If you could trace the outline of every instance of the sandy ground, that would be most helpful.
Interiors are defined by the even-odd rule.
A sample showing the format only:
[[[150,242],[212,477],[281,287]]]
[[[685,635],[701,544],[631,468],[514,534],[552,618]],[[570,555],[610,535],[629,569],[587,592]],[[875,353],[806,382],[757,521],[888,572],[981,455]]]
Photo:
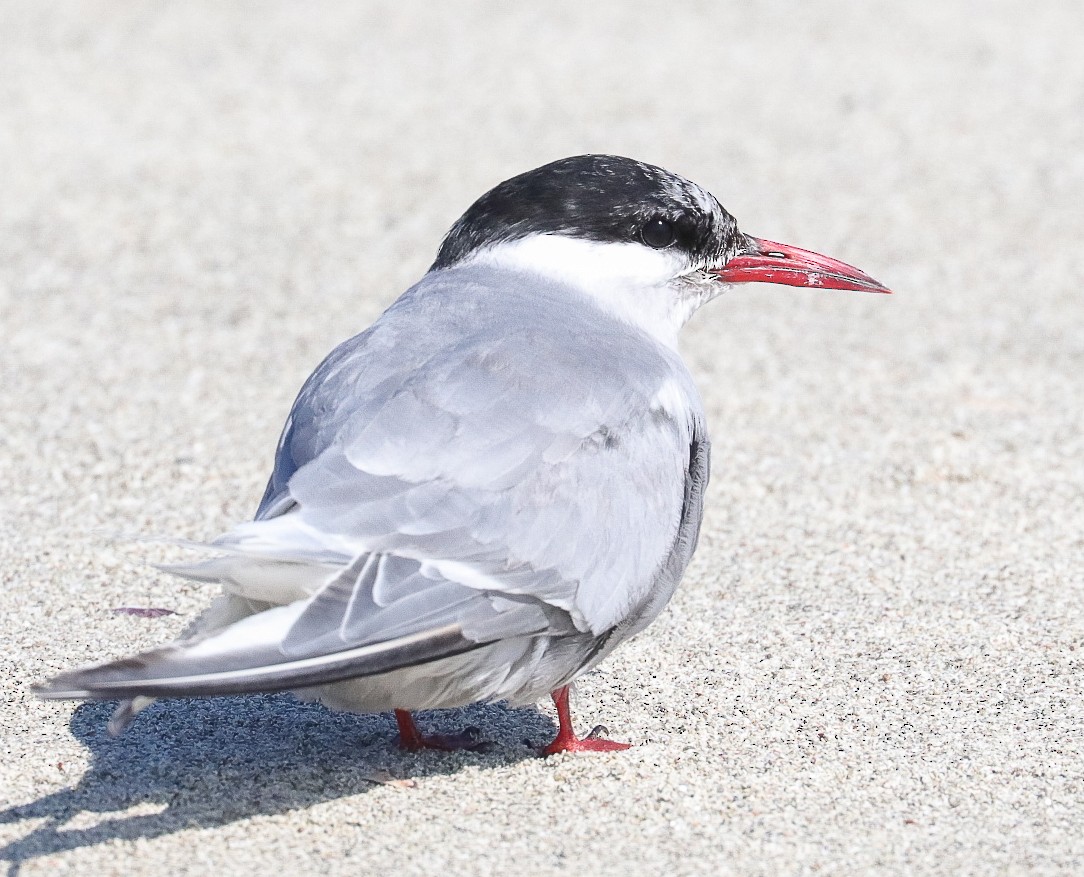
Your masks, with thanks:
[[[1084,7],[1074,4],[936,2],[906,3],[630,4],[283,4],[0,4],[0,610],[3,614],[0,793],[0,854],[13,873],[158,874],[844,874],[1079,873],[1084,867],[1084,89]],[[476,724],[501,745],[488,755],[399,755],[389,716],[343,716],[281,696],[156,704],[119,740],[104,734],[109,706],[37,703],[27,685],[61,668],[158,644],[183,627],[214,595],[151,570],[174,549],[116,539],[131,534],[209,538],[254,510],[282,420],[301,381],[332,344],[364,327],[429,264],[442,232],[477,195],[501,179],[559,156],[610,151],[660,163],[711,188],[749,231],[854,261],[898,290],[895,298],[764,288],[734,292],[701,312],[683,336],[714,430],[714,472],[701,548],[671,609],[648,631],[581,683],[577,717],[638,744],[626,754],[533,759],[526,744],[552,733],[551,712],[488,706],[422,718],[431,726]],[[148,619],[112,612],[128,605],[171,608],[178,614]]]

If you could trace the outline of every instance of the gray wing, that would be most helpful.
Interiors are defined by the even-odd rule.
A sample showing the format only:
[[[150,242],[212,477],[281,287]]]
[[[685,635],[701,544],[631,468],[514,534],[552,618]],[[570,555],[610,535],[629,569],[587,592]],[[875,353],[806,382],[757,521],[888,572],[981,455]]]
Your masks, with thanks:
[[[428,605],[416,618],[408,619],[399,605],[393,612],[401,619],[374,632],[374,621],[379,625],[382,607],[373,602],[384,590],[410,587],[418,565],[399,559],[369,555],[358,559],[332,578],[314,599],[265,610],[219,630],[132,657],[61,674],[35,689],[39,696],[52,699],[99,699],[217,695],[292,690],[377,674],[471,651],[502,636],[543,632],[551,626],[543,610],[524,602],[479,599],[477,594],[455,585],[427,583],[418,590],[428,596]]]
[[[706,464],[699,400],[677,355],[561,291],[475,269],[455,269],[432,275],[398,301],[371,329],[338,347],[308,380],[293,407],[257,517],[216,542],[226,555],[191,571],[255,601],[283,602],[283,584],[306,580],[313,590],[199,642],[158,653],[122,678],[143,677],[108,693],[220,693],[210,675],[237,690],[295,688],[432,660],[516,635],[585,633],[600,638],[615,630],[645,627],[670,597],[696,542]]]
[[[642,602],[678,533],[694,437],[703,440],[699,399],[677,355],[586,305],[570,306],[571,295],[522,280],[512,295],[507,276],[492,278],[479,268],[432,275],[428,284],[409,293],[369,331],[338,348],[302,389],[281,442],[275,469],[255,523],[237,531],[241,538],[259,539],[260,523],[276,507],[293,507],[284,531],[307,527],[327,541],[344,540],[344,553],[385,552],[418,559],[466,586],[534,597],[569,613],[578,628],[598,633],[615,625]]]

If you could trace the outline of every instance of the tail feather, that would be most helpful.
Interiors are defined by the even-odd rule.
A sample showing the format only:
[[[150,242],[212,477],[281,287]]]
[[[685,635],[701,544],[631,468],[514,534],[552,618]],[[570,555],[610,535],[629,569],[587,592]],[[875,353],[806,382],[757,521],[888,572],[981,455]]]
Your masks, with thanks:
[[[336,652],[287,660],[278,650],[256,649],[245,652],[207,648],[217,637],[192,644],[183,643],[120,660],[63,673],[33,689],[43,699],[99,700],[209,696],[292,690],[384,673],[476,649],[484,645],[465,638],[458,624],[454,624],[386,641],[344,649]]]

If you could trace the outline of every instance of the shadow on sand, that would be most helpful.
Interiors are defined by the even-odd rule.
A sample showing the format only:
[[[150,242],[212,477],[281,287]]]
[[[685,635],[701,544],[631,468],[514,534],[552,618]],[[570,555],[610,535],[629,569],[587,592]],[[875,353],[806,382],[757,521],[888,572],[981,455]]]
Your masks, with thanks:
[[[153,838],[186,828],[222,825],[258,814],[274,814],[372,790],[381,780],[451,774],[468,765],[502,765],[535,756],[526,739],[536,745],[554,737],[554,723],[534,708],[517,709],[481,704],[457,710],[420,714],[419,723],[426,730],[449,733],[474,724],[494,746],[488,753],[400,753],[391,716],[334,713],[316,704],[299,702],[287,694],[155,703],[120,738],[110,738],[105,729],[113,703],[82,704],[74,711],[70,730],[91,752],[92,764],[76,786],[0,812],[0,824],[43,820],[28,833],[0,850],[0,859],[10,862],[9,875],[18,874],[21,863],[38,856],[90,846],[118,839]]]

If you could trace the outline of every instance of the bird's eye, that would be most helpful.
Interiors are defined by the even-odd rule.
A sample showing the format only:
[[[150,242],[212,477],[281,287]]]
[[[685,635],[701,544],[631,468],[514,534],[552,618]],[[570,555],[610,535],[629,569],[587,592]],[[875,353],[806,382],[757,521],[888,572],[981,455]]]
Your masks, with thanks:
[[[641,238],[646,245],[656,249],[661,249],[667,247],[675,241],[675,231],[672,223],[662,218],[653,218],[643,225],[640,231]]]

